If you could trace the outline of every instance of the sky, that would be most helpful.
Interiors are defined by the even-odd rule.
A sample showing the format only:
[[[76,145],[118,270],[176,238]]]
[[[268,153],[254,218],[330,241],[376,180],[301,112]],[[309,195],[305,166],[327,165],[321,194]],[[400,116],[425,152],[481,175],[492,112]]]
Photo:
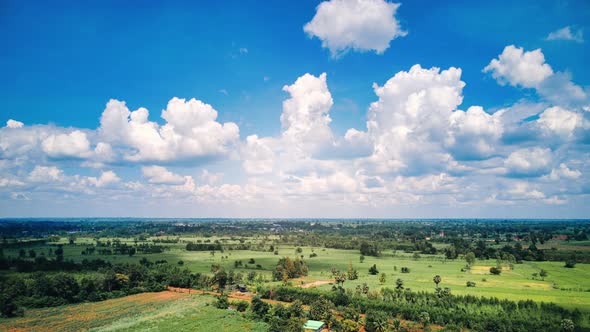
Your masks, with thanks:
[[[590,2],[584,1],[426,1],[396,2],[376,0],[286,1],[147,2],[143,1],[4,1],[0,1],[0,217],[305,217],[356,218],[586,218],[590,216],[590,72],[589,67]]]

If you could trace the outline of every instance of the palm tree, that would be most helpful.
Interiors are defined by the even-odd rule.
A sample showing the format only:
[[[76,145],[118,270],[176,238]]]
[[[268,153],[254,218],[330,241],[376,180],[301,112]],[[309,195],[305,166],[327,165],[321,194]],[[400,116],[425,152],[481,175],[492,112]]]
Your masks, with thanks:
[[[440,275],[435,275],[433,278],[433,282],[435,283],[437,288],[438,288],[438,286],[442,279],[441,279]]]

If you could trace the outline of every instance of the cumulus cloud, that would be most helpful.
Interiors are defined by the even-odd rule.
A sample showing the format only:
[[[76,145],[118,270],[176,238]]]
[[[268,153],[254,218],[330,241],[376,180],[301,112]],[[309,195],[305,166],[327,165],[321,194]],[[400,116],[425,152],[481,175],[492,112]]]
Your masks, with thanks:
[[[117,176],[115,172],[111,171],[106,171],[101,173],[101,175],[97,178],[91,177],[90,176],[89,181],[97,187],[105,187],[121,181],[121,179]]]
[[[504,85],[508,84],[512,86],[518,86],[526,88],[532,88],[536,87],[547,78],[553,74],[553,70],[549,65],[545,63],[545,59],[544,55],[540,49],[530,51],[526,51],[513,45],[505,46],[503,51],[497,59],[493,59],[482,71],[491,73],[492,77],[497,80],[499,84]]]
[[[61,181],[64,177],[63,171],[55,166],[36,166],[30,173],[28,179],[33,182],[52,182]]]
[[[526,51],[522,48],[518,48],[513,45],[508,45],[497,59],[492,59],[490,63],[482,70],[491,74],[500,85],[509,85],[517,87],[534,88],[542,98],[555,105],[582,108],[590,106],[590,93],[589,88],[583,88],[572,81],[570,73],[564,72],[554,72],[550,65],[545,62],[545,57],[541,50]]]
[[[561,163],[558,168],[553,169],[549,175],[547,177],[548,179],[553,180],[567,179],[574,180],[580,178],[582,174],[580,171],[571,169],[564,163]]]
[[[565,140],[571,139],[574,135],[575,128],[581,127],[583,122],[583,116],[578,113],[564,109],[558,106],[554,106],[545,110],[545,111],[541,113],[537,122],[541,128],[547,132],[554,134]]]
[[[469,108],[466,112],[458,110],[451,114],[450,119],[449,133],[446,142],[455,159],[461,160],[484,159],[488,158],[494,154],[496,146],[503,133],[502,112],[498,112],[492,115],[485,112],[482,107],[475,106]]]
[[[9,128],[19,128],[23,127],[24,123],[22,122],[11,119],[9,119],[6,123],[6,127]]]
[[[144,177],[147,179],[149,183],[157,184],[180,185],[186,182],[185,177],[173,173],[168,170],[164,167],[160,166],[145,166],[141,169]]]
[[[90,152],[90,143],[85,133],[79,130],[75,130],[68,134],[62,134],[52,135],[44,139],[41,144],[43,151],[49,156],[53,158],[83,158],[89,156]]]
[[[574,41],[578,43],[582,43],[584,42],[582,29],[577,29],[579,30],[575,31],[569,26],[567,26],[552,32],[547,35],[546,40],[551,41],[559,40]]]
[[[283,102],[283,111],[280,118],[283,130],[282,135],[284,140],[298,148],[302,151],[313,151],[323,144],[330,143],[333,139],[331,130],[329,126],[331,119],[328,114],[333,104],[333,100],[327,85],[326,74],[322,73],[319,77],[314,76],[310,74],[306,74],[300,77],[291,85],[284,86],[283,90],[289,93],[290,97]]]
[[[316,13],[312,20],[304,26],[304,31],[311,37],[318,37],[322,42],[322,46],[329,49],[333,57],[340,56],[349,50],[366,51],[374,51],[378,54],[383,53],[389,46],[391,41],[396,38],[404,36],[408,33],[402,29],[399,22],[395,16],[400,4],[392,3],[382,0],[331,0],[322,2],[317,8]]]
[[[235,144],[239,138],[239,128],[235,123],[229,122],[222,124],[216,121],[217,111],[210,105],[195,99],[186,100],[175,97],[169,101],[166,109],[162,111],[162,118],[167,122],[162,126],[148,120],[149,113],[147,109],[143,108],[130,112],[124,102],[113,100],[109,101],[101,117],[99,131],[101,139],[105,142],[125,150],[125,159],[132,161],[146,162],[151,161],[163,161],[168,162],[186,159],[214,157],[228,153],[229,146]]]
[[[552,160],[552,154],[550,149],[538,147],[527,148],[516,150],[509,155],[505,162],[505,166],[507,169],[508,175],[513,176],[533,177],[545,174],[549,171]]]
[[[408,71],[402,71],[397,73],[382,86],[374,84],[373,88],[379,99],[370,105],[367,124],[368,132],[374,143],[374,153],[370,158],[380,172],[392,172],[421,173],[430,171],[444,166],[450,158],[449,154],[441,148],[441,144],[445,139],[448,131],[449,119],[452,113],[462,101],[462,90],[465,84],[461,79],[461,69],[451,67],[447,70],[442,71],[438,68],[424,69],[419,65],[415,65]]]

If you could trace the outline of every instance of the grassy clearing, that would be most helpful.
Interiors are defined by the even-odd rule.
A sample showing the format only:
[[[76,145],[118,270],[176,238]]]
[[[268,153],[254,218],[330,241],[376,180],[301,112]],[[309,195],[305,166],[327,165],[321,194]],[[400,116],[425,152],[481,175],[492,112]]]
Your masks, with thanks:
[[[146,293],[100,302],[65,306],[54,308],[27,310],[24,317],[9,319],[0,319],[0,331],[79,331],[83,330],[98,331],[144,331],[148,330],[163,331],[266,331],[266,323],[250,321],[244,318],[238,312],[218,309],[208,305],[214,301],[213,296],[203,295],[190,295],[182,293],[166,292],[159,293]]]
[[[331,280],[331,267],[346,271],[350,261],[359,273],[359,279],[345,282],[344,287],[353,289],[360,284],[367,283],[372,291],[384,287],[394,288],[397,277],[404,281],[404,286],[416,291],[434,291],[433,275],[439,275],[443,278],[440,287],[450,287],[454,294],[471,294],[479,296],[494,297],[518,301],[528,299],[559,304],[569,309],[577,308],[590,313],[590,264],[577,264],[574,269],[563,268],[563,262],[525,262],[521,264],[515,264],[512,270],[505,268],[500,276],[489,275],[489,267],[497,265],[495,260],[477,261],[470,271],[461,272],[461,268],[466,265],[463,259],[447,260],[440,256],[423,255],[418,259],[413,259],[411,254],[398,252],[386,251],[379,257],[366,257],[364,263],[359,262],[359,250],[346,250],[304,247],[301,254],[296,254],[294,246],[278,245],[279,256],[270,252],[248,250],[217,252],[213,255],[206,251],[185,251],[185,243],[161,244],[172,248],[160,254],[138,254],[132,257],[119,255],[102,256],[97,254],[85,257],[80,254],[87,244],[95,242],[90,238],[79,238],[76,245],[64,245],[64,258],[79,261],[85,258],[100,258],[115,262],[138,262],[143,256],[152,261],[164,259],[171,263],[183,260],[184,266],[195,272],[210,273],[211,264],[219,264],[228,270],[234,268],[234,261],[240,260],[245,264],[251,259],[255,259],[255,264],[250,264],[248,268],[239,268],[235,271],[245,274],[250,271],[255,271],[270,280],[271,273],[280,257],[303,255],[309,266],[309,275],[302,280],[296,280],[294,284]],[[238,243],[237,239],[221,238],[198,238],[184,235],[182,239],[186,241],[205,240]],[[385,284],[381,284],[378,276],[369,275],[368,270],[375,263],[379,271],[387,275]],[[532,273],[539,273],[542,268],[549,273],[544,280],[540,278],[532,279]],[[9,249],[4,252],[9,255],[18,255],[18,249]],[[39,252],[48,252],[48,246],[35,248]],[[465,287],[468,280],[476,283],[476,287]],[[401,273],[401,267],[408,267],[411,273]],[[246,239],[255,243],[262,239],[258,237]],[[330,289],[331,285],[325,284],[319,288]],[[318,257],[308,258],[313,251]],[[133,243],[133,239],[121,239]],[[256,264],[262,265],[261,269],[256,268]]]

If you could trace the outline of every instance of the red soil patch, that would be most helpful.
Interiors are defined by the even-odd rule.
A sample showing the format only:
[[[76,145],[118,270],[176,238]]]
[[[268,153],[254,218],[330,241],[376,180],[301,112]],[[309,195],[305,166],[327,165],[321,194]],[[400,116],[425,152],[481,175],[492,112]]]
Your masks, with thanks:
[[[330,280],[319,280],[321,281],[310,282],[312,283],[307,283],[295,286],[295,287],[304,288],[314,288],[322,285],[334,283]]]

